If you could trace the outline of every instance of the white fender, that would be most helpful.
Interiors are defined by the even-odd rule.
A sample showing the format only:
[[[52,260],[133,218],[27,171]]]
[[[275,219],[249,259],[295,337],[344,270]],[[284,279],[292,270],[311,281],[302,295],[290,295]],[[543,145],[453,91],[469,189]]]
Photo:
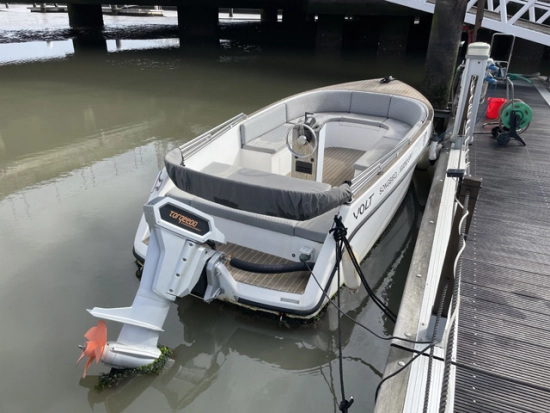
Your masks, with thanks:
[[[357,290],[361,285],[361,279],[356,271],[350,256],[346,249],[343,254],[342,259],[342,269],[344,282],[347,287],[352,290]],[[359,259],[356,254],[352,247],[351,247],[353,254],[359,263]]]

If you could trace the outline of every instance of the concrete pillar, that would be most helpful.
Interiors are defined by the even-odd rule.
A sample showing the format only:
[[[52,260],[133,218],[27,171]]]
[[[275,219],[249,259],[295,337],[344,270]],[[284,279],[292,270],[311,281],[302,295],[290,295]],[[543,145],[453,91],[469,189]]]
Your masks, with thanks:
[[[70,27],[74,29],[88,29],[93,28],[100,29],[104,27],[103,19],[101,4],[71,4],[67,4]]]
[[[264,23],[277,23],[278,13],[278,9],[275,7],[268,7],[261,10],[261,22]]]
[[[318,16],[316,38],[316,48],[321,49],[341,49],[342,44],[344,17],[343,15],[326,15],[322,14]]]
[[[404,54],[406,50],[409,31],[411,20],[410,16],[385,16],[381,29],[377,55],[397,55]]]
[[[198,5],[177,6],[179,31],[182,40],[217,40],[218,10],[217,6],[207,5]]]
[[[85,36],[77,36],[72,39],[75,56],[81,56],[90,55],[94,53],[107,53],[107,44],[105,39],[100,35],[87,35]]]

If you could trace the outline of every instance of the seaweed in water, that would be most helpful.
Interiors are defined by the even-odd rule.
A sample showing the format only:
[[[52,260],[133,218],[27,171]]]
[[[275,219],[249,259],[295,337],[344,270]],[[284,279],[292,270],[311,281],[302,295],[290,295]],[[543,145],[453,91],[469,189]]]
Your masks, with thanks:
[[[100,391],[106,388],[110,388],[118,386],[122,382],[128,379],[141,375],[147,375],[152,374],[159,375],[168,360],[172,354],[172,350],[165,346],[158,346],[162,354],[153,362],[147,365],[138,368],[120,369],[112,368],[109,373],[102,373],[99,377],[97,385],[95,386],[96,390]]]

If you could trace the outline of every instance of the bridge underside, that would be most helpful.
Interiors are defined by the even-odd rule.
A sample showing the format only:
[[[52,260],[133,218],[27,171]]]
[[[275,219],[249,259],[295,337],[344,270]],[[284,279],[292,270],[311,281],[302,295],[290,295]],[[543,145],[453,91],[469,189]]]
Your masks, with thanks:
[[[177,8],[180,37],[183,41],[192,40],[216,40],[218,35],[218,18],[220,9],[254,9],[261,12],[261,22],[269,25],[277,23],[277,14],[282,11],[282,25],[276,30],[293,30],[302,41],[314,43],[319,48],[339,49],[344,41],[344,31],[353,25],[352,33],[357,36],[357,27],[361,33],[359,42],[368,47],[378,47],[379,53],[398,54],[405,52],[410,39],[412,43],[427,44],[431,19],[431,15],[409,8],[392,4],[384,0],[200,0],[134,0],[131,5],[142,6],[171,6]],[[107,6],[103,0],[68,0],[67,7],[70,28],[81,30],[100,29],[104,26],[102,8]],[[128,4],[127,0],[112,0],[107,4],[112,6]],[[10,0],[10,3],[28,3],[28,0]]]
[[[550,46],[550,3],[542,0],[508,0],[504,1],[492,0],[486,0],[486,5],[482,22],[482,27],[499,32],[515,35],[517,37],[547,46]],[[386,0],[389,2],[399,5],[414,8],[414,9],[433,14],[435,6],[435,0]],[[465,23],[474,24],[477,10],[476,6],[479,0],[469,0],[465,19]]]

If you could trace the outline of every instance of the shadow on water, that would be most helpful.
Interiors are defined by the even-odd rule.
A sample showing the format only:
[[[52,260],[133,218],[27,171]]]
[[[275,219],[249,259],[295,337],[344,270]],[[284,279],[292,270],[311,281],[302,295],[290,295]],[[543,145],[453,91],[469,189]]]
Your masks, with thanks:
[[[163,397],[172,411],[180,411],[192,405],[202,395],[207,396],[226,367],[236,369],[227,361],[236,355],[247,360],[254,360],[276,372],[291,373],[320,378],[319,383],[328,393],[335,407],[339,399],[337,360],[338,355],[337,336],[337,310],[332,306],[314,323],[298,326],[290,326],[247,313],[234,306],[218,302],[208,304],[193,298],[183,298],[177,304],[177,313],[183,328],[183,343],[176,347],[172,359],[159,377],[136,377],[115,388],[98,392],[93,388],[97,382],[97,375],[81,380],[81,386],[89,388],[88,399],[91,408],[101,403],[109,413],[121,413],[130,408],[152,389]],[[394,311],[398,310],[421,216],[414,192],[411,188],[389,227],[361,266],[367,278],[377,293]],[[368,343],[378,340],[347,319],[342,320],[342,334],[344,361],[348,364],[361,365],[359,377],[347,377],[347,382],[360,381],[364,393],[370,396],[356,395],[357,402],[369,412],[372,407],[372,391],[382,374],[387,350],[385,345],[381,351],[378,346],[355,349],[358,335],[364,337]],[[362,290],[353,293],[344,287],[342,291],[342,308],[347,314],[386,338],[391,334],[394,325],[382,315]],[[269,398],[248,395],[263,403],[269,403]],[[255,378],[239,376],[239,380],[251,381]],[[352,355],[357,349],[359,356]],[[368,383],[374,384],[370,389]]]

